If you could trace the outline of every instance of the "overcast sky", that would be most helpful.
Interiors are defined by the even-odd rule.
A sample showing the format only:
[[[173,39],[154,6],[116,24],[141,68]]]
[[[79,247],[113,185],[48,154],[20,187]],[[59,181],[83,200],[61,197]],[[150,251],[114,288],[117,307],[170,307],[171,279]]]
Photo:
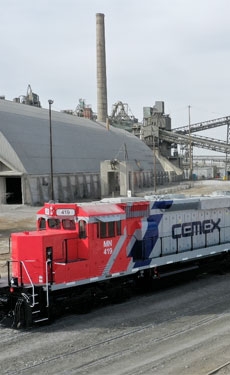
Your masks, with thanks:
[[[42,107],[48,108],[48,99],[54,99],[53,110],[75,109],[80,98],[85,99],[87,104],[91,104],[94,111],[97,112],[96,83],[96,13],[105,13],[108,105],[108,112],[111,113],[112,105],[120,100],[128,104],[133,114],[142,122],[143,106],[153,106],[156,101],[161,100],[165,102],[165,111],[172,117],[172,128],[188,124],[188,106],[191,105],[191,122],[193,123],[230,115],[229,85],[230,78],[230,0],[36,0],[1,0],[1,13],[0,33],[1,37],[1,56],[0,60],[1,82],[0,94],[11,100],[17,96],[26,94],[28,84],[32,86],[33,91],[39,95]],[[223,126],[216,131],[226,138],[226,130]]]

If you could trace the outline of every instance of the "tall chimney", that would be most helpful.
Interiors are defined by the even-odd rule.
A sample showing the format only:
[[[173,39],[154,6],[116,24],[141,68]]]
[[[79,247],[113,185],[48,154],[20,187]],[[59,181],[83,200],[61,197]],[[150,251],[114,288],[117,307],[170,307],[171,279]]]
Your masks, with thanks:
[[[96,13],[96,40],[97,62],[97,117],[98,121],[105,122],[108,115],[107,112],[107,90],[106,67],[106,63],[105,40],[105,35],[104,18],[104,14],[100,13]]]

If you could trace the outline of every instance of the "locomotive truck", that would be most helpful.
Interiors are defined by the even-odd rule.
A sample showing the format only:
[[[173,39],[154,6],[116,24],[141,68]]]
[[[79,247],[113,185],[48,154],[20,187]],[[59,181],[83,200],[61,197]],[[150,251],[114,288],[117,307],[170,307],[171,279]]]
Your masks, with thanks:
[[[149,285],[157,278],[199,267],[210,262],[228,262],[230,247],[230,195],[222,193],[208,196],[186,197],[182,195],[166,196],[149,196],[142,198],[114,198],[88,203],[46,203],[37,213],[37,227],[35,231],[27,231],[11,234],[10,243],[10,259],[8,263],[8,277],[6,283],[0,282],[0,308],[3,316],[12,319],[12,325],[18,327],[23,325],[29,326],[42,322],[49,322],[59,309],[78,308],[90,308],[94,300],[111,296],[115,297],[127,283],[137,283],[141,281],[140,285]]]

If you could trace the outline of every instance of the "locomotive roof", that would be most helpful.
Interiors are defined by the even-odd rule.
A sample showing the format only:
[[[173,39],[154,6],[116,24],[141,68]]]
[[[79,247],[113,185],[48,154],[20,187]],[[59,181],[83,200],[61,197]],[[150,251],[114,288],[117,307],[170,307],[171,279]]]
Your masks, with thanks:
[[[38,217],[39,217],[45,214],[51,215],[58,215],[58,211],[61,216],[92,216],[115,215],[121,215],[125,213],[122,207],[116,204],[110,203],[106,203],[102,204],[99,200],[95,202],[71,203],[56,203],[50,202],[45,204],[37,213]]]
[[[90,216],[94,216],[113,215],[119,215],[124,214],[124,211],[119,205],[110,203],[105,203],[107,204],[90,204],[78,205],[78,215],[81,216],[85,216],[83,215]]]
[[[125,150],[129,162],[132,166],[134,170],[153,170],[153,161],[152,152],[146,144],[133,135],[123,130],[111,126],[108,131],[104,124],[84,118],[66,114],[61,112],[52,111],[51,117],[52,121],[53,165],[54,173],[99,172],[101,161],[116,159],[123,161],[125,157]],[[49,126],[49,110],[4,100],[0,100],[0,113],[1,117],[0,130],[0,158],[8,162],[9,166],[21,173],[36,174],[45,174],[50,172],[50,149]],[[157,170],[163,170],[159,163],[157,165]]]
[[[197,209],[211,209],[226,208],[230,208],[230,192],[226,191],[218,191],[208,195],[202,195],[187,196],[184,194],[178,194],[156,195],[146,195],[144,198],[130,197],[106,198],[100,201],[103,203],[112,203],[116,204],[123,203],[131,204],[147,202],[153,202],[154,204],[153,208],[166,208],[172,211],[176,210]],[[171,202],[170,205],[161,204],[161,202]]]
[[[58,203],[50,202],[45,204],[37,213],[37,218],[45,215],[52,216],[61,216],[65,217],[70,216],[76,216],[80,218],[84,217],[87,218],[96,218],[101,221],[122,220],[126,215],[128,206],[132,207],[137,206],[141,213],[141,205],[143,205],[143,209],[142,213],[145,212],[144,216],[148,216],[147,205],[151,209],[161,210],[162,213],[166,211],[170,212],[192,210],[216,210],[224,208],[228,210],[230,209],[230,193],[220,192],[212,195],[202,196],[194,196],[176,195],[175,200],[173,195],[158,196],[150,196],[143,198],[127,198],[123,197],[119,198],[107,198],[100,201],[77,203]]]

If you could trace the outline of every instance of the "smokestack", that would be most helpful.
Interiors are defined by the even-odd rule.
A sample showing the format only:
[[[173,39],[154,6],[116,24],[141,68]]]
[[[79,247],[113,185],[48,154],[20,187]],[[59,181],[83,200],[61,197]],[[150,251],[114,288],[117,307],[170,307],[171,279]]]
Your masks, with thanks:
[[[97,117],[98,121],[105,122],[108,115],[107,112],[107,89],[106,68],[106,64],[105,41],[105,35],[104,18],[104,14],[98,13],[96,15],[96,40],[97,62]]]

